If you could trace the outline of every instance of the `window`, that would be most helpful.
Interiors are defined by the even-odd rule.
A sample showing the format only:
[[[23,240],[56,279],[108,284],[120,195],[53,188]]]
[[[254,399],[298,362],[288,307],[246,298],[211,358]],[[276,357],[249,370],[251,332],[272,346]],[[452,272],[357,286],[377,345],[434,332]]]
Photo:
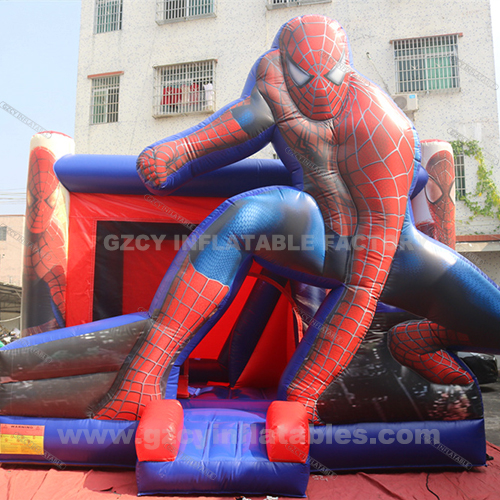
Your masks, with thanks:
[[[119,91],[120,75],[114,75],[114,76],[92,77],[91,115],[90,124],[96,124],[118,122]]]
[[[200,17],[214,16],[214,0],[163,0],[157,2],[157,10],[156,21],[158,24]]]
[[[5,226],[0,226],[0,241],[6,241],[7,231],[7,227]]]
[[[454,155],[455,173],[455,199],[459,200],[466,195],[465,173],[465,169],[464,154],[462,153],[455,156]]]
[[[428,91],[436,91],[450,89],[456,89],[460,88],[458,65],[458,34],[399,40],[394,40],[394,50],[396,69],[397,93],[408,93]]]
[[[123,0],[96,0],[95,9],[95,14],[94,33],[98,34],[99,33],[121,30],[122,26],[122,20]]]
[[[210,60],[191,63],[156,67],[155,78],[153,113],[155,117],[189,113],[198,112],[212,112],[215,108],[215,60]]]
[[[293,6],[304,5],[318,3],[331,3],[332,0],[267,0],[267,8],[270,9],[282,7]]]

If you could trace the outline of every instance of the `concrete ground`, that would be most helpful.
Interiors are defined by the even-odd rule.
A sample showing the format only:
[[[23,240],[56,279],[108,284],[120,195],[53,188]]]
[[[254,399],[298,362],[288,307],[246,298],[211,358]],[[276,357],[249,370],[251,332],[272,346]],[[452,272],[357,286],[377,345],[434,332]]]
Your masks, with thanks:
[[[500,381],[494,382],[496,383],[482,385],[481,389],[483,400],[485,418],[486,438],[490,443],[500,446]]]

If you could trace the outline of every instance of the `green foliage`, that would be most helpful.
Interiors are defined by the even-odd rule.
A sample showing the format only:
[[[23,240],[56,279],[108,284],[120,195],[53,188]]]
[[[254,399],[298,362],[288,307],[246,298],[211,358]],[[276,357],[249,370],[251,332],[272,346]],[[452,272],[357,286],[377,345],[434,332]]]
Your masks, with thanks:
[[[477,176],[477,182],[474,192],[468,193],[464,196],[458,197],[469,209],[472,214],[468,219],[472,221],[476,217],[480,215],[500,220],[500,195],[493,178],[493,168],[489,168],[486,164],[482,149],[479,145],[478,141],[474,140],[466,141],[457,140],[449,142],[451,143],[455,157],[461,154],[475,159],[478,163]]]

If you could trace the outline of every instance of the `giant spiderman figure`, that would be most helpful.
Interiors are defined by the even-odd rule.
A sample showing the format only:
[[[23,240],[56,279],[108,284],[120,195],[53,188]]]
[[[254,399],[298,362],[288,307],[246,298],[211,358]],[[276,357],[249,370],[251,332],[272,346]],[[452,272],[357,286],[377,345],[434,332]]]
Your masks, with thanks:
[[[419,162],[419,142],[411,123],[379,88],[362,77],[350,66],[348,41],[338,22],[313,15],[293,19],[281,28],[270,51],[257,60],[241,97],[193,129],[150,146],[138,158],[138,172],[153,193],[169,193],[195,176],[244,158],[271,142],[292,174],[297,188],[275,186],[244,193],[225,202],[195,231],[189,243],[179,252],[164,279],[152,306],[155,323],[136,346],[109,394],[96,410],[96,419],[137,419],[148,400],[163,397],[174,397],[179,365],[227,307],[254,259],[268,270],[305,283],[330,289],[281,380],[278,398],[303,402],[313,422],[322,422],[315,403],[327,387],[347,367],[371,323],[379,299],[429,319],[394,329],[389,343],[396,358],[436,383],[468,384],[472,379],[444,349],[467,346],[499,348],[500,343],[494,335],[500,328],[500,290],[465,259],[415,230],[408,201]],[[278,249],[263,243],[263,236],[271,243],[273,235],[285,235],[294,248]]]

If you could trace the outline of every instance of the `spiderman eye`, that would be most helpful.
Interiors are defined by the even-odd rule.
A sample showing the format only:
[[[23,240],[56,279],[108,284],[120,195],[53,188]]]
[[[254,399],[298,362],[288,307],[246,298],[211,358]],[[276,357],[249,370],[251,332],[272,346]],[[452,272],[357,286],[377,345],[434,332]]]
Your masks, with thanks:
[[[437,203],[443,195],[443,192],[441,188],[430,175],[425,188],[426,197],[428,201],[432,204]]]
[[[313,77],[306,72],[300,68],[288,57],[287,64],[289,73],[292,79],[297,87],[301,87],[307,84]]]
[[[27,203],[28,207],[30,207],[32,206],[34,202],[34,198],[29,190],[27,190]]]
[[[54,208],[56,204],[58,195],[58,189],[56,188],[45,200],[48,205],[52,208]]]
[[[329,81],[338,86],[342,84],[346,74],[349,70],[348,66],[345,63],[345,48],[340,59],[332,70],[329,71],[325,76]]]
[[[455,200],[456,195],[456,191],[455,184],[453,181],[450,186],[449,195],[449,196],[451,200]]]

